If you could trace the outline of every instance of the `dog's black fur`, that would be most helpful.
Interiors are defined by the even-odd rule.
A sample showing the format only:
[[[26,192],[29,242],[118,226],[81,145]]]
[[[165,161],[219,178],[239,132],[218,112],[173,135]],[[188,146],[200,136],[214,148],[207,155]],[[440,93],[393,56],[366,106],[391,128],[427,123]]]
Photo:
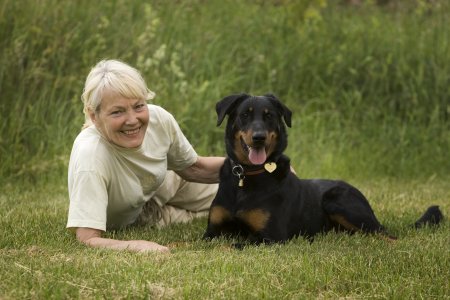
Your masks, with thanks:
[[[396,239],[388,235],[376,217],[366,198],[358,189],[343,181],[318,179],[314,180],[299,179],[291,170],[289,158],[282,153],[287,146],[287,136],[285,124],[291,126],[291,111],[273,95],[255,96],[244,94],[227,96],[217,103],[218,127],[228,115],[225,137],[226,149],[228,156],[221,170],[219,190],[211,205],[207,228],[204,238],[209,239],[221,235],[242,236],[252,243],[262,243],[283,242],[299,235],[312,239],[318,233],[333,230],[343,230],[351,232],[378,233],[390,239]],[[432,206],[416,223],[416,228],[428,223],[437,224],[442,220],[442,214],[437,206]],[[275,163],[270,166],[265,169],[265,163]]]

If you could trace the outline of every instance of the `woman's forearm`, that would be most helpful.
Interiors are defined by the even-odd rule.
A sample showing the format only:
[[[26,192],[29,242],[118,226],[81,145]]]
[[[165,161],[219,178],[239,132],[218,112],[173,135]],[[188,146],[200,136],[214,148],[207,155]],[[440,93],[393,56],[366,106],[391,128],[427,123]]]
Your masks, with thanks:
[[[82,243],[86,245],[91,247],[104,248],[118,250],[126,250],[140,252],[147,252],[154,251],[167,252],[170,250],[166,247],[153,242],[142,240],[120,240],[105,238],[101,237],[102,231],[96,229],[88,228],[77,228],[76,231],[77,239]]]
[[[181,171],[176,172],[184,179],[188,181],[204,183],[219,183],[219,178],[220,170],[224,162],[225,158],[223,157],[198,157],[197,161],[191,166]]]
[[[145,252],[154,251],[167,252],[170,250],[166,247],[153,242],[142,240],[118,240],[106,238],[96,237],[92,237],[83,243],[87,245],[93,247],[104,248],[116,250],[126,250],[138,252]]]

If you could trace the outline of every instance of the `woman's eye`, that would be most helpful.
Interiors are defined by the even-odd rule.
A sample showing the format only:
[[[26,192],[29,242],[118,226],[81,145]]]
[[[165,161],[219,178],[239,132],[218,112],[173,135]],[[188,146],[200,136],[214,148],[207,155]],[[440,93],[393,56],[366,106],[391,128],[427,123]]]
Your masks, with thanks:
[[[118,110],[116,111],[111,112],[111,115],[114,116],[118,116],[123,112],[119,110]]]
[[[135,108],[137,109],[135,110],[140,110],[144,109],[145,105],[146,104],[138,104]]]

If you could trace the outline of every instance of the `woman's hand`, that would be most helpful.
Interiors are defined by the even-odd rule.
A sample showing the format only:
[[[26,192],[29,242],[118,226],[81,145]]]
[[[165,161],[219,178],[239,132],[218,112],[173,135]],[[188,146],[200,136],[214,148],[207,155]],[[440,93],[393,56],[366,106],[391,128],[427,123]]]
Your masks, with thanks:
[[[138,252],[170,252],[169,248],[150,241],[140,240],[119,240],[104,238],[101,237],[102,231],[100,230],[89,228],[83,228],[79,227],[81,228],[76,228],[76,235],[78,240],[88,246],[95,247],[112,249],[117,250],[126,250]]]
[[[166,247],[158,244],[154,242],[142,240],[133,240],[129,241],[120,241],[126,243],[129,245],[125,248],[128,250],[139,252],[155,252],[153,251],[162,252],[170,252],[169,248]]]

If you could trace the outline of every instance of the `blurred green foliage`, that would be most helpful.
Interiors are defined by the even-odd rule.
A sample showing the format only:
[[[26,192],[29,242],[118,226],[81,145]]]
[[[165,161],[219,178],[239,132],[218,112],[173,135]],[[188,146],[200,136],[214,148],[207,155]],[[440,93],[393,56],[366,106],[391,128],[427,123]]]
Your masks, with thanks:
[[[44,178],[64,178],[72,143],[83,122],[81,95],[85,78],[93,64],[104,58],[120,59],[138,68],[157,95],[154,102],[173,113],[200,155],[224,155],[223,128],[216,128],[214,105],[221,98],[232,93],[245,92],[253,94],[274,93],[294,111],[288,154],[301,177],[417,177],[448,176],[450,168],[449,100],[450,90],[450,53],[449,4],[445,1],[336,1],[315,0],[241,1],[237,0],[135,1],[114,0],[110,1],[3,0],[0,4],[0,181],[34,181]],[[361,2],[355,6],[346,2]]]

